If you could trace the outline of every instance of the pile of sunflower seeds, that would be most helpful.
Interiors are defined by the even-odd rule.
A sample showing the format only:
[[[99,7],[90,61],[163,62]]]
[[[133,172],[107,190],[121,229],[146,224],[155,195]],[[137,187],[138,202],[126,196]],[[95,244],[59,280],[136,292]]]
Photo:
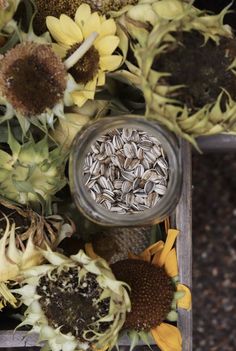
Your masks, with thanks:
[[[147,132],[140,130],[130,129],[115,129],[100,137],[96,141],[91,147],[89,152],[86,156],[84,164],[84,178],[85,184],[94,200],[108,210],[121,214],[132,213],[137,213],[154,207],[165,193],[167,188],[169,168],[163,149],[160,143],[156,138],[151,136]]]

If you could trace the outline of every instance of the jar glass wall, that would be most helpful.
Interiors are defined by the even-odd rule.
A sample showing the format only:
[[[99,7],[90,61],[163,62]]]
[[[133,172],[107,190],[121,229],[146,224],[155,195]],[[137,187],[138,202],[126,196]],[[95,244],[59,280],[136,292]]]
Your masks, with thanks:
[[[94,122],[88,125],[79,132],[75,137],[70,158],[70,164],[69,168],[71,193],[78,208],[87,218],[103,226],[139,226],[150,225],[161,222],[164,219],[174,210],[178,202],[180,196],[182,181],[182,168],[180,151],[177,138],[164,128],[154,121],[148,120],[141,116],[131,115],[123,115],[116,117],[107,117]],[[137,213],[126,213],[124,214],[112,212],[102,206],[93,199],[85,183],[84,166],[86,157],[91,150],[91,146],[101,137],[114,130],[120,130],[125,128],[142,131],[155,138],[160,142],[168,162],[168,180],[166,192],[156,204],[157,205]]]

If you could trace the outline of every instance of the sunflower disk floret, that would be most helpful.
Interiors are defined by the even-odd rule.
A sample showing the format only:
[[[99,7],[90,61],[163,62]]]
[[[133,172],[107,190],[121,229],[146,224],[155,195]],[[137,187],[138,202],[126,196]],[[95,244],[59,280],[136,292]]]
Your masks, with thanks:
[[[21,288],[13,291],[21,295],[22,302],[26,304],[28,308],[25,314],[25,319],[20,325],[32,325],[32,330],[40,334],[40,340],[45,341],[47,346],[53,351],[63,349],[75,350],[80,349],[86,350],[92,347],[97,349],[104,348],[112,348],[116,343],[119,331],[122,327],[125,321],[126,312],[130,310],[130,302],[126,288],[124,283],[116,280],[109,267],[103,259],[92,260],[81,250],[78,254],[69,258],[57,253],[47,250],[42,253],[51,264],[35,267],[25,272],[26,281],[26,285]]]

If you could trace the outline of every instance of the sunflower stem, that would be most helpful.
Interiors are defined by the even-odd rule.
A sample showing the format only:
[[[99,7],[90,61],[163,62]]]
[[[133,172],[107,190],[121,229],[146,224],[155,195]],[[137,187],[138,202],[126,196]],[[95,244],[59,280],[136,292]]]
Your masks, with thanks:
[[[69,57],[64,61],[64,64],[67,70],[68,70],[74,66],[79,60],[91,47],[98,36],[98,33],[96,32],[92,32],[79,48]]]

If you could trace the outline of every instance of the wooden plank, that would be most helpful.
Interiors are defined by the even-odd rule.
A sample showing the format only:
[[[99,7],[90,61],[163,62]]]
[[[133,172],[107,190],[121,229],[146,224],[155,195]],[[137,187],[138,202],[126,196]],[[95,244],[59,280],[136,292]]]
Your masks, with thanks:
[[[0,349],[3,347],[7,349],[7,348],[22,347],[29,347],[36,346],[38,338],[38,334],[31,334],[27,336],[27,332],[25,331],[21,331],[5,330],[0,330]]]
[[[236,150],[236,133],[235,135],[225,134],[220,134],[216,135],[208,136],[204,136],[197,138],[198,145],[202,151],[202,152],[206,153],[211,152],[211,153],[216,152],[235,152]]]
[[[177,245],[177,253],[179,269],[180,282],[191,288],[192,286],[192,193],[192,171],[191,148],[187,141],[181,140],[182,146],[181,144],[183,158],[182,159],[183,163],[182,167],[183,171],[183,183],[182,194],[176,210],[176,227],[180,230],[180,234],[177,240],[176,247]],[[181,308],[178,312],[178,326],[181,331],[183,342],[183,347],[182,351],[192,351],[192,311],[186,311]]]

